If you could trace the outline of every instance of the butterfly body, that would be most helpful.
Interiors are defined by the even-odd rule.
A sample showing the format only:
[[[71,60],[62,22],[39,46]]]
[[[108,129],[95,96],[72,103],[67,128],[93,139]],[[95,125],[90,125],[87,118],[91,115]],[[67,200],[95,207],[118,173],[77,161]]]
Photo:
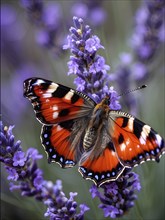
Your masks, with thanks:
[[[116,180],[126,168],[130,168],[148,160],[155,160],[158,162],[160,157],[165,151],[165,146],[163,138],[149,126],[127,113],[120,111],[114,111],[109,108],[110,99],[107,95],[100,103],[96,104],[91,98],[80,92],[48,80],[36,78],[31,78],[24,81],[24,94],[32,103],[37,118],[43,125],[41,135],[41,141],[48,155],[48,161],[57,162],[62,168],[72,167],[78,163],[79,171],[84,178],[93,180],[95,184],[99,186],[106,182]]]
[[[102,138],[98,136],[100,136],[100,132],[104,129],[105,129],[106,121],[107,121],[110,110],[109,106],[108,105],[109,101],[109,97],[105,97],[102,101],[101,103],[97,104],[94,108],[89,120],[87,128],[85,131],[85,135],[83,139],[83,146],[84,150],[88,151],[90,149],[94,146],[97,139],[97,137]]]

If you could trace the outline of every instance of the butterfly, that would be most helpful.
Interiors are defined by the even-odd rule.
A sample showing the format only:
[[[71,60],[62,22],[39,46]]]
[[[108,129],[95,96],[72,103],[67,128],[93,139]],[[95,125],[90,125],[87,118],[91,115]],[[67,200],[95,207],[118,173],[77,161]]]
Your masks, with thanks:
[[[122,174],[125,169],[134,167],[148,160],[153,160],[158,162],[162,154],[165,153],[165,145],[162,137],[148,125],[129,114],[121,111],[111,110],[109,106],[110,102],[110,97],[107,96],[98,104],[88,96],[80,92],[60,84],[55,83],[51,81],[40,78],[30,78],[24,81],[24,96],[30,100],[35,111],[36,117],[43,126],[41,133],[41,140],[48,157],[48,162],[56,162],[63,168],[67,168],[75,166],[78,162],[78,170],[85,179],[91,179],[98,187],[107,182],[117,180]]]

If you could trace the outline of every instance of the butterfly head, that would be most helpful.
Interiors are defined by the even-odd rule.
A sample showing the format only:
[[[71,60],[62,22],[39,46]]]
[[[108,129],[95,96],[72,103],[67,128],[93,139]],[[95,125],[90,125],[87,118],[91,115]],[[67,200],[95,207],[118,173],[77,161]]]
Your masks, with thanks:
[[[105,97],[101,102],[103,106],[105,105],[109,106],[110,104],[110,98],[107,94]]]
[[[107,94],[105,97],[106,98],[103,98],[101,102],[96,105],[94,112],[95,113],[99,111],[100,112],[99,115],[105,114],[105,113],[109,112],[110,108],[109,109],[110,102],[110,98]]]

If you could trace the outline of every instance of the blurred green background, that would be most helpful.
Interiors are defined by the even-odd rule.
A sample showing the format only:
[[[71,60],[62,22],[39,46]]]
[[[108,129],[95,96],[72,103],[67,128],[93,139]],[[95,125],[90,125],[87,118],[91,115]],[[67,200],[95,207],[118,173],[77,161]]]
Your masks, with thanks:
[[[40,134],[41,126],[36,119],[31,105],[28,100],[23,97],[23,81],[26,77],[29,77],[28,73],[22,74],[30,69],[30,76],[42,77],[74,88],[73,80],[75,76],[67,76],[68,69],[67,64],[70,55],[69,51],[59,55],[55,55],[52,50],[42,47],[36,43],[35,36],[37,27],[28,20],[27,13],[20,5],[20,1],[7,1],[3,0],[0,5],[9,4],[16,12],[16,18],[15,23],[22,27],[20,37],[16,36],[16,40],[11,42],[11,45],[5,45],[6,53],[1,57],[2,89],[2,117],[4,125],[15,125],[14,134],[16,140],[21,140],[24,152],[30,147],[35,147],[45,157],[39,161],[39,166],[44,172],[44,179],[54,181],[61,179],[63,183],[63,189],[68,197],[70,191],[79,193],[75,200],[79,203],[85,203],[90,207],[90,211],[86,213],[85,220],[102,220],[104,219],[102,210],[98,208],[99,200],[90,198],[89,189],[93,182],[84,180],[77,171],[77,167],[65,170],[60,168],[58,164],[48,164],[46,156],[40,141]],[[129,39],[133,31],[134,17],[136,11],[142,2],[134,0],[112,0],[107,1],[103,1],[102,6],[107,13],[107,17],[105,21],[101,26],[95,27],[91,26],[93,33],[100,38],[105,50],[99,51],[106,59],[106,63],[112,67],[110,72],[114,72],[119,64],[119,54],[124,51],[130,52]],[[165,192],[165,158],[162,157],[160,163],[153,162],[149,162],[135,168],[134,169],[140,176],[142,187],[134,206],[125,216],[119,219],[136,220],[161,220],[165,218],[165,202],[164,198]],[[157,64],[152,73],[152,77],[146,82],[148,86],[146,89],[135,94],[139,107],[137,117],[150,125],[165,138],[165,131],[164,127],[165,121],[165,117],[164,113],[165,107],[165,98],[164,53],[164,47],[161,47],[157,56]],[[6,173],[2,165],[1,170],[1,218],[4,220],[15,219],[19,220],[40,219],[45,219],[43,215],[47,208],[41,203],[36,201],[32,198],[23,197],[17,192],[10,192]],[[75,1],[53,1],[60,5],[63,18],[63,23],[61,26],[61,32],[65,37],[68,32],[68,27],[65,23],[66,18],[70,18],[70,24],[72,24],[71,6]],[[23,62],[16,62],[13,57],[18,55],[12,53],[12,57],[8,56],[7,48],[14,45],[18,45],[19,55]],[[11,38],[12,32],[6,32],[6,37]],[[18,31],[17,29],[13,31],[13,36]],[[90,24],[87,17],[86,23]],[[43,1],[46,4],[51,1]]]

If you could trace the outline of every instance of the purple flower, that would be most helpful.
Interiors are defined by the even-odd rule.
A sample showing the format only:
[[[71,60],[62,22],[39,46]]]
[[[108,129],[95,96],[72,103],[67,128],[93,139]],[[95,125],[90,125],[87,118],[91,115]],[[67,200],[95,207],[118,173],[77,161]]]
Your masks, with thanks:
[[[38,154],[38,150],[33,148],[28,148],[27,153],[27,157],[32,158],[34,160],[42,159],[44,157],[42,155]]]
[[[43,5],[43,1],[41,0],[21,0],[20,2],[22,7],[26,8],[28,13],[29,18],[34,22],[37,24],[41,23],[42,21]]]
[[[74,201],[74,197],[77,196],[77,193],[74,193],[70,192],[70,198],[68,199],[62,191],[62,182],[59,180],[57,180],[55,185],[54,185],[50,182],[46,182],[44,186],[46,191],[44,192],[48,193],[47,192],[51,195],[52,193],[52,196],[47,196],[47,198],[44,202],[44,204],[48,207],[46,212],[45,215],[46,217],[49,216],[51,220],[52,219],[64,219],[68,220],[72,218],[76,220],[81,219],[83,219],[84,213],[90,209],[86,206],[87,205],[82,204],[79,206],[80,210],[80,214],[76,214],[77,202]]]
[[[160,42],[165,42],[165,26],[162,25],[159,31],[158,30],[158,35]]]
[[[26,160],[25,155],[25,153],[21,151],[17,151],[17,153],[16,151],[13,157],[13,166],[24,166]]]
[[[63,43],[64,39],[64,38],[61,34],[61,27],[62,17],[61,8],[59,4],[54,2],[48,2],[48,4],[45,4],[45,2],[41,0],[28,1],[26,0],[21,0],[21,5],[26,9],[30,19],[36,26],[37,27],[36,36],[36,40],[40,45],[52,50],[54,54],[55,55],[59,55],[62,51],[61,47]]]
[[[99,56],[97,56],[97,58],[95,62],[96,63],[94,63],[90,66],[89,71],[90,73],[97,74],[99,72],[100,72],[106,75],[106,71],[110,70],[110,67],[109,66],[105,64],[105,59],[103,57]]]
[[[102,25],[105,21],[107,17],[106,11],[102,8],[100,7],[95,7],[91,12],[90,10],[90,14],[89,21],[90,19],[93,26],[97,26]]]
[[[72,60],[68,62],[68,66],[69,70],[68,75],[72,74],[76,74],[79,70],[78,67],[79,69],[79,65],[75,62],[77,61]]]
[[[100,195],[100,191],[99,193],[98,188],[95,184],[93,184],[89,191],[90,191],[92,198],[96,198],[95,197]]]
[[[102,208],[104,212],[104,216],[107,217],[109,216],[111,218],[118,218],[116,217],[120,215],[118,214],[123,214],[121,209],[121,212],[116,208],[115,207],[110,205],[108,206],[103,205],[99,205],[99,208]]]
[[[132,37],[132,46],[134,50],[138,60],[143,63],[145,62],[149,62],[153,57],[158,49],[161,42],[160,41],[159,34],[162,28],[164,28],[164,21],[163,16],[165,8],[165,4],[163,0],[159,1],[146,1],[144,5],[137,11],[135,18],[136,23],[135,30],[135,31]]]
[[[45,6],[45,8],[43,16],[43,20],[46,26],[47,27],[53,29],[55,29],[59,27],[59,25],[61,18],[62,14],[61,13],[61,9],[59,5],[59,4],[51,2]]]
[[[38,175],[34,178],[33,183],[34,187],[36,187],[36,189],[41,189],[43,186],[43,181],[44,183],[43,178],[43,176],[42,175]]]
[[[158,51],[160,47],[164,40],[163,39],[165,23],[163,17],[165,9],[165,4],[164,0],[159,1],[155,0],[153,1],[144,1],[141,7],[137,11],[135,17],[135,26],[134,31],[130,40],[131,46],[133,50],[132,54],[120,54],[120,64],[116,69],[115,73],[110,76],[110,79],[116,83],[121,94],[129,90],[131,90],[130,85],[136,82],[138,86],[143,83],[150,78],[152,73],[150,66],[152,61],[152,65],[157,64],[152,60],[157,58]],[[136,105],[136,101],[133,94],[129,93],[127,96],[123,96],[124,103],[128,106],[130,113],[136,114],[137,110]]]
[[[42,202],[47,206],[47,210],[45,214],[45,217],[49,216],[52,220],[63,219],[68,219],[78,220],[83,219],[85,212],[89,210],[89,209],[86,205],[82,204],[79,207],[80,211],[81,212],[77,213],[77,203],[74,199],[75,196],[77,196],[77,193],[70,193],[69,199],[67,198],[62,190],[62,182],[58,179],[54,185],[51,181],[46,181],[43,177],[43,173],[41,169],[39,169],[36,160],[43,158],[38,153],[37,149],[29,148],[26,153],[22,151],[22,147],[20,145],[20,141],[14,142],[14,136],[12,130],[15,126],[4,127],[0,120],[0,161],[3,162],[5,167],[8,174],[7,178],[10,182],[10,191],[19,190],[22,196],[26,196],[33,197]]]
[[[7,71],[12,73],[9,77],[3,77],[3,80],[1,92],[4,101],[2,103],[2,112],[4,111],[8,115],[9,119],[12,123],[15,123],[22,120],[21,116],[25,109],[27,103],[24,99],[22,95],[22,81],[30,76],[34,75],[34,72],[39,72],[30,62],[28,63],[25,51],[25,46],[23,41],[25,33],[25,28],[15,9],[12,4],[2,4],[1,7],[1,55],[4,65],[2,65],[2,72],[5,73],[4,76],[5,76]],[[16,104],[18,108],[13,108]]]
[[[7,179],[10,180],[17,181],[19,177],[19,176],[17,172],[14,168],[6,166],[6,171],[8,172],[8,176]]]
[[[99,208],[103,209],[104,213],[105,218],[106,217],[110,216],[112,218],[117,218],[121,216],[130,208],[134,205],[134,200],[138,198],[135,194],[135,191],[140,191],[141,187],[138,175],[133,172],[128,171],[118,179],[116,181],[107,183],[102,185],[100,191],[94,184],[90,189],[90,191],[92,198],[98,197],[100,199],[101,203],[99,206]]]
[[[71,11],[72,15],[76,16],[77,17],[82,17],[80,18],[84,19],[88,18],[89,21],[92,26],[98,26],[102,25],[105,21],[107,16],[105,9],[102,6],[102,1],[86,1],[82,0],[81,2],[77,2],[72,6]]]
[[[80,214],[77,215],[77,219],[79,220],[83,219],[83,217],[86,211],[87,212],[89,210],[90,210],[88,206],[85,204],[80,204],[79,206],[80,210]]]
[[[132,66],[132,72],[135,80],[142,81],[144,81],[145,78],[149,76],[148,75],[149,73],[147,68],[146,65],[140,62],[136,62],[138,63],[134,63]]]
[[[78,77],[74,79],[74,82],[77,86],[77,90],[81,91],[82,93],[85,89],[85,86],[86,84],[84,80],[82,78]]]
[[[74,4],[73,5],[71,9],[72,14],[78,17],[85,18],[87,17],[88,12],[88,8],[86,4],[79,2],[78,2]]]
[[[3,97],[2,111],[6,112],[9,116],[8,116],[10,120],[13,124],[16,123],[21,123],[23,118],[22,117],[26,110],[27,112],[27,104],[28,104],[22,95],[22,82],[26,79],[33,76],[35,72],[41,72],[41,70],[40,70],[30,63],[27,63],[27,60],[25,65],[23,62],[20,67],[16,66],[18,67],[15,66],[12,74],[9,80],[9,78],[4,79],[2,85],[2,91],[1,93]],[[17,109],[12,107],[16,105],[17,105]]]
[[[13,65],[14,67],[19,66],[22,64],[24,56],[23,57],[22,48],[22,39],[24,36],[24,30],[23,25],[18,18],[17,14],[14,8],[11,4],[2,4],[1,7],[1,55],[3,58],[7,63],[7,65]]]
[[[129,53],[124,52],[120,54],[119,57],[122,64],[122,65],[126,65],[126,66],[131,64],[132,60],[132,55]]]
[[[100,42],[100,39],[96,36],[91,34],[91,30],[89,26],[84,24],[84,22],[81,18],[73,17],[74,27],[69,28],[71,33],[68,37],[68,43],[62,47],[65,49],[70,49],[72,54],[70,57],[70,61],[68,62],[68,66],[69,70],[68,75],[73,74],[77,75],[77,78],[73,81],[76,85],[78,90],[85,93],[91,97],[97,102],[100,102],[102,98],[103,98],[107,95],[111,96],[112,94],[113,100],[111,103],[110,107],[115,110],[120,109],[120,105],[118,101],[119,97],[115,91],[116,95],[117,96],[113,95],[114,91],[109,85],[110,81],[109,75],[107,73],[110,69],[109,65],[105,65],[105,60],[101,55],[97,55],[98,49],[104,49]]]
[[[104,48],[100,43],[100,39],[96,36],[92,36],[92,37],[87,40],[86,39],[85,46],[85,50],[86,50],[90,53],[92,54],[96,52],[99,48],[103,48],[104,50]]]
[[[110,92],[111,90],[110,95],[110,100],[111,100],[110,104],[110,108],[113,109],[120,109],[121,106],[120,105],[118,100],[118,96],[117,92],[112,88],[114,87],[110,87]]]

